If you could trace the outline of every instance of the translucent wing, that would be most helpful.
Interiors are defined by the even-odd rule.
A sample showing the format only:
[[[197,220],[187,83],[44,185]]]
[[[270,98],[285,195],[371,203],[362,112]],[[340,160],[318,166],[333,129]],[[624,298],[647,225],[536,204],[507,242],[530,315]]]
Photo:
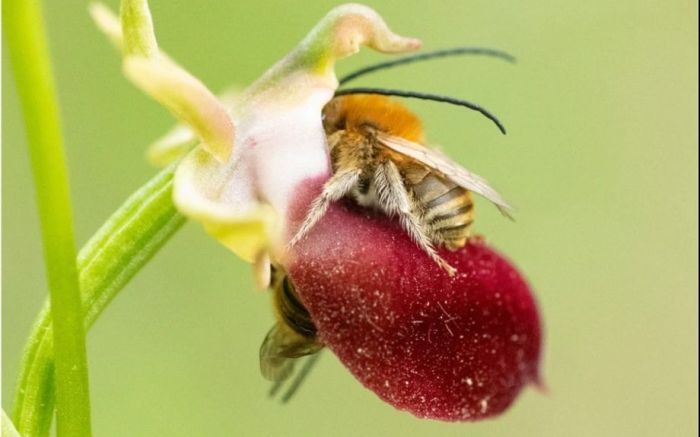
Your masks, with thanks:
[[[323,346],[311,339],[305,338],[294,332],[282,324],[277,323],[270,329],[263,342],[260,349],[260,369],[263,376],[267,379],[273,381],[282,381],[286,379],[293,373],[294,367],[295,359],[318,352]]]
[[[436,171],[460,186],[478,194],[489,200],[507,217],[512,218],[508,211],[513,209],[502,197],[496,190],[491,187],[485,179],[469,171],[438,151],[404,139],[399,137],[388,135],[380,132],[376,134],[379,143],[399,154],[412,158]]]

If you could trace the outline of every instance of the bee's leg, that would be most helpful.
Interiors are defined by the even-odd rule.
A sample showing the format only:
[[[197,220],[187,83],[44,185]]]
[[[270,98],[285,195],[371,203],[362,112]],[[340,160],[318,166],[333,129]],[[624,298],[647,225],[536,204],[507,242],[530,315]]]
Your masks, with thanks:
[[[292,247],[306,235],[316,223],[320,220],[327,210],[331,203],[340,199],[350,192],[357,183],[361,174],[361,170],[357,169],[351,169],[349,170],[341,170],[334,174],[325,184],[322,193],[312,203],[309,211],[304,221],[293,238],[292,238],[287,246]]]
[[[456,269],[448,264],[445,260],[438,255],[430,239],[426,233],[420,221],[420,218],[415,214],[414,201],[406,190],[403,180],[399,171],[395,164],[391,161],[387,161],[378,167],[375,176],[375,181],[381,204],[388,212],[397,214],[399,216],[402,226],[423,251],[451,276],[456,273]]]
[[[292,398],[306,378],[320,357],[323,350],[319,350],[319,351],[309,356],[303,366],[297,374],[294,380],[291,385],[284,394],[281,399],[282,403],[287,403]]]

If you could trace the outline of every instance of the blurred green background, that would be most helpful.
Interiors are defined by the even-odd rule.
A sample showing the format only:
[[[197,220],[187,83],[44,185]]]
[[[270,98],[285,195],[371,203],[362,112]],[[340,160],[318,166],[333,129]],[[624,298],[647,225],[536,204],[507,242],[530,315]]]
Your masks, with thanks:
[[[205,235],[198,224],[188,223],[120,295],[89,333],[88,344],[95,436],[268,435],[272,436],[369,435],[394,436],[462,435],[479,436],[624,436],[695,435],[697,431],[697,248],[697,155],[697,2],[689,1],[494,2],[490,1],[383,1],[371,2],[397,32],[422,38],[427,49],[469,44],[503,48],[519,56],[517,66],[477,57],[436,61],[369,76],[358,84],[439,92],[479,102],[500,116],[510,131],[505,138],[477,114],[433,103],[408,102],[424,119],[430,138],[463,164],[485,176],[518,207],[516,224],[503,219],[481,200],[476,229],[513,260],[528,277],[538,297],[545,324],[543,369],[550,391],[547,395],[528,388],[504,416],[477,424],[449,424],[418,420],[381,402],[355,380],[328,352],[291,405],[283,406],[266,398],[267,384],[258,374],[257,349],[272,320],[268,294],[254,291],[249,267]],[[145,146],[173,124],[171,117],[121,77],[119,56],[91,24],[84,1],[44,2],[66,136],[78,242],[81,246],[121,202],[156,171],[144,161]],[[289,50],[336,2],[324,1],[289,2],[262,1],[153,1],[151,5],[161,46],[215,91],[233,84],[246,85]],[[3,207],[2,406],[10,411],[23,343],[47,292],[25,141],[13,78],[3,53]],[[366,51],[337,65],[340,74],[384,57]]]

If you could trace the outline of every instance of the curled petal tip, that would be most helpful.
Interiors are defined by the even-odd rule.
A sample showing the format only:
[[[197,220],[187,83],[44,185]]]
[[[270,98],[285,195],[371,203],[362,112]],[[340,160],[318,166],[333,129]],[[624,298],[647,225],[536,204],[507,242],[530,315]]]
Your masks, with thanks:
[[[338,59],[357,52],[361,45],[366,45],[381,52],[398,53],[418,49],[422,43],[417,39],[400,36],[391,31],[381,16],[370,7],[359,4],[346,4],[336,8],[329,13],[323,21],[330,20],[332,42],[334,47],[334,54]]]
[[[323,18],[305,39],[300,46],[300,63],[316,67],[330,66],[334,61],[351,55],[358,52],[361,46],[365,45],[378,51],[388,53],[399,53],[416,50],[421,46],[420,40],[401,36],[391,31],[381,16],[370,7],[359,4],[344,4],[333,9]]]

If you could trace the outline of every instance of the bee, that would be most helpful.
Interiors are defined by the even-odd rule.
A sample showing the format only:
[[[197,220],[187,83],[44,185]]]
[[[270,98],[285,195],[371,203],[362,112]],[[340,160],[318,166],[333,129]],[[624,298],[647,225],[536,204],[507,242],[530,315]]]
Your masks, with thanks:
[[[281,269],[272,267],[272,273],[273,305],[275,310],[277,321],[267,334],[262,343],[259,354],[260,362],[260,370],[264,378],[277,383],[287,380],[293,373],[296,359],[319,352],[324,347],[317,339],[317,330],[308,311],[301,302],[289,277]],[[298,382],[294,381],[296,386],[301,382],[297,376]],[[289,392],[286,396],[292,396]],[[305,372],[301,372],[303,377]]]
[[[464,246],[470,235],[474,207],[471,192],[479,194],[492,201],[505,215],[510,207],[503,199],[484,179],[460,166],[438,151],[424,145],[424,135],[419,118],[404,106],[384,95],[379,95],[376,90],[361,90],[361,92],[336,95],[323,109],[323,122],[329,146],[333,175],[325,184],[321,193],[312,203],[304,221],[290,242],[290,246],[295,244],[308,233],[326,212],[331,203],[349,195],[360,205],[378,209],[391,216],[398,216],[403,228],[423,251],[451,276],[457,271],[437,253],[436,246],[442,246],[454,251]],[[397,95],[387,89],[386,94]]]
[[[506,216],[509,207],[497,192],[482,178],[461,167],[439,152],[423,145],[424,137],[420,120],[406,108],[385,96],[399,96],[446,102],[476,110],[494,122],[504,134],[505,130],[498,119],[485,109],[468,101],[422,93],[358,88],[340,91],[323,109],[323,123],[330,149],[333,175],[325,184],[321,195],[313,201],[309,213],[289,245],[292,246],[307,234],[323,215],[332,202],[350,194],[361,205],[379,208],[387,213],[398,215],[404,228],[424,251],[449,273],[454,274],[454,269],[436,253],[435,246],[440,244],[454,251],[465,245],[473,218],[472,191],[491,200]],[[318,339],[317,330],[308,311],[301,302],[290,279],[281,268],[272,266],[270,278],[277,321],[267,334],[260,348],[260,371],[265,378],[274,382],[270,395],[274,395],[285,380],[289,379],[299,358],[309,356],[282,399],[288,401],[311,370],[324,346]],[[444,57],[469,54],[485,55],[513,62],[513,56],[499,50],[477,47],[457,47],[408,56],[364,67],[342,78],[338,83],[343,84],[369,73],[397,66]]]

